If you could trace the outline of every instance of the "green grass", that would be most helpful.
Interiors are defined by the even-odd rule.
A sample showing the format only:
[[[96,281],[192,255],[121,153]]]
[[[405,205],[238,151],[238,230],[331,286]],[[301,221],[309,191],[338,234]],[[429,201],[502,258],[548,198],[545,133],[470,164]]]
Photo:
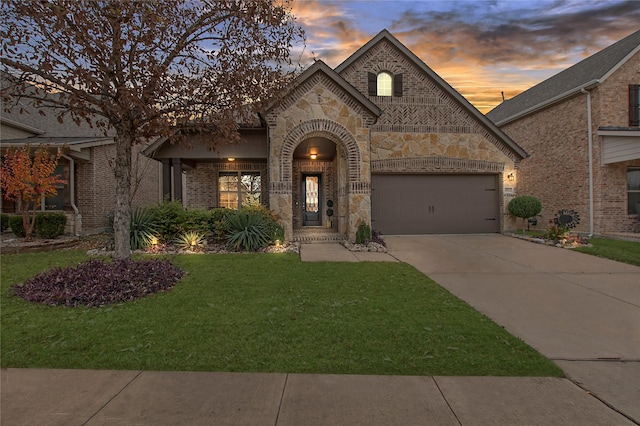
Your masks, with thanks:
[[[640,266],[640,242],[636,242],[599,238],[592,238],[590,241],[593,247],[582,247],[573,249],[580,252],[614,260],[634,265]]]
[[[2,367],[24,367],[253,372],[329,373],[344,374],[546,376],[562,376],[561,370],[550,361],[407,264],[385,263],[301,263],[297,256],[289,254],[183,255],[172,259],[189,273],[172,291],[121,305],[99,308],[67,308],[35,305],[10,295],[7,287],[51,266],[75,263],[86,258],[81,252],[70,251],[2,256],[1,333]]]

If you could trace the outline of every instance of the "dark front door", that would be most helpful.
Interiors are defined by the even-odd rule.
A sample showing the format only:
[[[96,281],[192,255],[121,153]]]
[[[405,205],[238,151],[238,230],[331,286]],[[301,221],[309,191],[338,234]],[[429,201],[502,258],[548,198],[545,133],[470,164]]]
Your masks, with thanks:
[[[321,226],[321,214],[320,203],[321,197],[320,190],[321,176],[317,174],[302,175],[303,222],[303,226]]]

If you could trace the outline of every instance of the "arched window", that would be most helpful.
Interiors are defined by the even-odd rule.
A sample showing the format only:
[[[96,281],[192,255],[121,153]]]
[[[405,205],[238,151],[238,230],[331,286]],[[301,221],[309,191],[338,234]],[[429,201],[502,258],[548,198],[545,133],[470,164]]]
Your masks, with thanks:
[[[394,75],[386,71],[383,71],[378,73],[368,72],[368,96],[384,96],[403,97],[403,74],[399,73]]]
[[[391,74],[387,72],[380,72],[377,76],[377,96],[392,96],[392,89],[393,79]]]

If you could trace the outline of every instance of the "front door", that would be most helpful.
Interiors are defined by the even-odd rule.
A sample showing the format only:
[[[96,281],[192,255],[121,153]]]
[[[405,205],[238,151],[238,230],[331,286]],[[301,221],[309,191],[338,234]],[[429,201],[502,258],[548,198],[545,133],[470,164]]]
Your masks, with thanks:
[[[321,213],[320,204],[321,196],[320,191],[321,175],[317,174],[302,175],[303,222],[303,226],[321,226]]]

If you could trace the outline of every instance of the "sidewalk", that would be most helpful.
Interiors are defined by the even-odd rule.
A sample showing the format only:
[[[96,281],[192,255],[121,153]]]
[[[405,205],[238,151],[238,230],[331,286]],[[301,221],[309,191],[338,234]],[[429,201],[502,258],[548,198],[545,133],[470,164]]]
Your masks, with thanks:
[[[307,425],[633,425],[639,419],[640,363],[638,359],[640,320],[640,268],[496,235],[475,236],[389,237],[390,253],[349,252],[340,244],[302,244],[300,256],[303,261],[404,261],[411,264],[556,362],[570,378],[373,376],[241,373],[8,369],[0,370],[0,425],[268,425],[272,426]]]
[[[287,426],[368,425],[506,425],[633,425],[630,421],[566,379],[543,378],[373,376],[237,373],[9,369],[1,371],[1,420],[2,425],[207,425]]]

